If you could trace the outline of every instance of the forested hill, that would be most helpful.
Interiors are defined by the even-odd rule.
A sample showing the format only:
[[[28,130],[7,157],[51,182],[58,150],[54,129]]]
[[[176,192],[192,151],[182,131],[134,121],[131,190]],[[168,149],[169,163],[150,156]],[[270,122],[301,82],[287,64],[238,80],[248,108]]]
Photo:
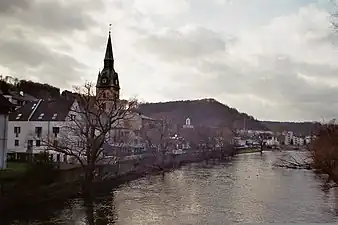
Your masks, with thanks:
[[[260,122],[270,130],[276,132],[289,131],[293,131],[295,134],[304,136],[309,135],[314,132],[315,132],[320,128],[321,124],[317,122],[279,122],[265,121]]]
[[[277,132],[285,131],[285,130],[294,132],[301,135],[307,135],[317,130],[320,124],[307,122],[302,123],[284,122],[259,121],[252,117],[244,113],[239,112],[234,108],[232,108],[219,102],[214,99],[204,99],[200,100],[176,101],[169,102],[151,103],[140,104],[139,111],[146,115],[157,118],[166,117],[173,120],[176,124],[184,124],[186,118],[189,117],[194,125],[219,126],[240,129],[247,128],[245,129],[264,130],[271,130]],[[60,89],[48,84],[44,84],[27,80],[21,80],[8,76],[5,77],[0,75],[0,93],[18,92],[22,91],[39,99],[53,98],[57,98],[61,96],[68,98],[74,98],[77,94],[65,90],[60,96]]]
[[[0,76],[0,91],[5,94],[10,92],[12,91],[16,92],[20,92],[21,91],[25,93],[33,96],[40,99],[53,98],[59,97],[60,95],[60,89],[56,87],[52,86],[48,84],[42,84],[40,83],[27,80],[21,80],[11,77],[8,76],[4,77]]]
[[[251,116],[244,113],[239,112],[235,109],[223,104],[219,102],[214,99],[203,99],[201,100],[175,101],[170,102],[150,103],[145,103],[140,105],[139,108],[140,112],[148,116],[156,118],[160,118],[164,117],[172,120],[178,124],[184,124],[187,117],[190,117],[192,125],[219,126],[239,129],[243,129],[245,124],[246,129],[267,130],[267,128],[257,120]]]

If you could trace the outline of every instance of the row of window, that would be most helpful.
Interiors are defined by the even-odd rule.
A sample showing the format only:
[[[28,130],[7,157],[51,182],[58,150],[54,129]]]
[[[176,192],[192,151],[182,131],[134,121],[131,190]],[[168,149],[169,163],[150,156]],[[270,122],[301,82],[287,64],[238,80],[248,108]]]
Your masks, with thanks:
[[[37,137],[41,137],[42,131],[42,127],[35,127],[35,133]],[[56,138],[59,132],[60,132],[60,128],[58,127],[53,127],[52,129],[52,133],[53,133]],[[14,133],[17,138],[21,132],[21,127],[14,127]]]
[[[35,140],[35,145],[36,147],[40,147],[41,145],[41,140]],[[28,140],[27,146],[29,147],[27,148],[32,147],[33,147],[33,140]],[[14,144],[15,146],[19,146],[20,144],[19,140],[17,139],[15,139]],[[54,146],[57,146],[58,145],[58,141],[56,140],[54,140]]]

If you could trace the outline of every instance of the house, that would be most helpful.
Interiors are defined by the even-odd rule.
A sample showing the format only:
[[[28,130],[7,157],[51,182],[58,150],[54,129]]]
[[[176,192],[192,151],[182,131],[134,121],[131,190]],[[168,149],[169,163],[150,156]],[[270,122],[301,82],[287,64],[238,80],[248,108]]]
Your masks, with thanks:
[[[267,147],[277,147],[281,144],[280,143],[277,137],[273,136],[269,136],[265,141]]]
[[[8,123],[8,115],[10,111],[13,106],[3,95],[0,95],[0,169],[5,169],[6,167],[7,146],[7,141]]]
[[[53,100],[40,100],[27,103],[9,115],[8,132],[8,152],[11,153],[25,152],[32,153],[38,153],[49,149],[46,144],[48,138],[48,143],[51,139],[57,144],[59,134],[61,130],[69,120],[75,116],[71,110],[72,108],[76,107],[77,101],[60,98]],[[57,156],[54,157],[60,157],[60,155],[55,152],[49,152]]]
[[[184,121],[186,121],[184,125],[183,124],[183,128],[187,129],[191,129],[195,127],[192,125],[191,124],[191,119],[189,117],[185,119],[187,120]]]
[[[29,102],[38,101],[38,99],[37,98],[33,96],[28,94],[21,91],[20,92],[12,91],[8,91],[4,93],[3,92],[3,96],[9,101],[17,108],[20,107]]]
[[[120,121],[120,126],[115,126],[109,133],[108,139],[104,147],[104,156],[115,156],[119,158],[135,155],[140,155],[144,153],[147,149],[143,138],[141,134],[141,129],[148,121],[152,121],[152,119],[132,110],[127,117]]]

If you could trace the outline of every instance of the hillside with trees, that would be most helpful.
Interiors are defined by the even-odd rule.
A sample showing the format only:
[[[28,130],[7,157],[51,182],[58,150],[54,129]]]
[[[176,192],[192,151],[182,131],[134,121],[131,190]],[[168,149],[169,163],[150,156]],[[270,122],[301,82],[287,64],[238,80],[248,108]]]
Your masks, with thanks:
[[[288,122],[262,121],[261,123],[265,126],[270,130],[275,132],[292,131],[297,135],[305,136],[318,131],[320,129],[321,125],[320,123],[316,122]]]
[[[8,76],[4,77],[0,75],[0,89],[2,93],[7,93],[11,91],[18,92],[22,91],[23,92],[33,96],[40,99],[55,98],[60,96],[60,89],[56,87],[52,86],[48,84],[44,84],[27,80],[19,80],[19,79]]]
[[[171,120],[175,123],[181,125],[185,124],[185,120],[188,116],[191,120],[192,125],[197,126],[222,127],[228,127],[232,129],[243,129],[244,127],[247,129],[268,130],[266,127],[253,117],[248,115],[244,113],[239,112],[235,109],[223,104],[219,102],[214,99],[203,99],[199,100],[175,101],[170,102],[150,103],[144,103],[139,106],[139,111],[144,114],[151,117],[156,118],[166,118]]]
[[[275,132],[292,131],[299,135],[307,135],[318,130],[320,123],[302,122],[284,122],[258,121],[253,117],[244,113],[239,112],[234,108],[232,108],[219,102],[214,99],[202,99],[200,100],[174,101],[170,102],[150,103],[144,103],[139,106],[139,111],[144,114],[156,118],[166,118],[170,119],[175,123],[180,125],[184,124],[187,117],[191,119],[193,125],[198,126],[223,127],[227,127],[231,129],[242,129],[245,127],[246,129],[263,130],[270,130]],[[64,97],[68,99],[73,99],[77,97],[75,93],[65,90],[60,96],[60,89],[51,85],[27,80],[21,80],[8,76],[0,76],[0,93],[7,93],[11,91],[17,92],[21,91],[40,99]]]

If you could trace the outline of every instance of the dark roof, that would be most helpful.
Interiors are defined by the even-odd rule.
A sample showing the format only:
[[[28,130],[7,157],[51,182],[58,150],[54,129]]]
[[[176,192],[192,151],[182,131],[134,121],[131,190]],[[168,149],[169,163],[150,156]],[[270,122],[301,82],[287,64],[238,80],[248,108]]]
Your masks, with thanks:
[[[11,92],[9,93],[12,97],[14,99],[24,101],[36,101],[39,100],[35,97],[26,93],[22,93],[22,94],[21,96],[20,92],[9,91]]]
[[[73,100],[69,100],[62,98],[58,99],[52,100],[41,100],[28,103],[18,109],[9,115],[9,120],[12,121],[64,121],[68,114],[70,109],[74,102]]]
[[[10,110],[10,109],[14,107],[14,105],[9,102],[3,95],[0,95],[0,114],[8,114]]]

